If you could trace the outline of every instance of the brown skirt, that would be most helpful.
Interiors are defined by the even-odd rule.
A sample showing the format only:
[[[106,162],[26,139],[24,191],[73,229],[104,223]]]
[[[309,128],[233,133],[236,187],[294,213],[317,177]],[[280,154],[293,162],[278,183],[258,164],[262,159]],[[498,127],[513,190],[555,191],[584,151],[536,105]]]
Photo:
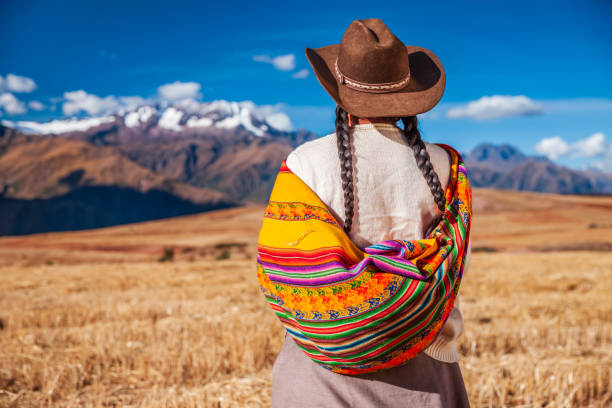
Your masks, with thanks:
[[[272,375],[272,408],[353,407],[357,408],[366,407],[386,408],[407,407],[469,407],[466,390],[458,363],[447,363],[433,359],[422,352],[403,365],[378,372],[358,375],[344,375],[329,371],[313,361],[297,346],[292,338],[285,332],[284,344],[273,366]]]

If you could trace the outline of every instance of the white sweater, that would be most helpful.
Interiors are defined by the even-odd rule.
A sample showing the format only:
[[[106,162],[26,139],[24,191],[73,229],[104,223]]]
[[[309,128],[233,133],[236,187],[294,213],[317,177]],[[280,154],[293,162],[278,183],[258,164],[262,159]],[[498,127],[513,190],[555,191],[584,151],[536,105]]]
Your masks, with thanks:
[[[354,196],[354,214],[350,237],[356,245],[362,249],[374,243],[391,239],[413,240],[422,238],[426,227],[438,211],[431,192],[400,129],[394,125],[382,123],[367,124],[358,124],[354,128],[351,146],[353,164]],[[344,199],[341,181],[339,160],[335,132],[320,138],[304,143],[296,148],[288,155],[286,163],[293,173],[305,182],[330,209],[342,226],[344,222]],[[455,305],[439,335],[424,353],[438,360],[446,362],[458,362],[456,339],[463,331],[463,320],[459,307],[459,296]],[[433,166],[444,189],[448,184],[450,169],[450,157],[443,148],[433,144],[425,143]],[[464,273],[469,265],[470,246],[468,251]]]

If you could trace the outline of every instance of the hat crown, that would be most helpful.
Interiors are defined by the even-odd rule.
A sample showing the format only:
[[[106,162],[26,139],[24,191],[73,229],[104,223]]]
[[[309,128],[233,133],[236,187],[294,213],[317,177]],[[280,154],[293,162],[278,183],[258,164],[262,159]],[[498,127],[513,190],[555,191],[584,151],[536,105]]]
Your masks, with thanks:
[[[400,81],[410,76],[409,58],[405,45],[392,33],[381,19],[370,19],[356,20],[351,23],[343,35],[338,54],[338,69],[347,77],[363,83],[376,84],[382,84]]]

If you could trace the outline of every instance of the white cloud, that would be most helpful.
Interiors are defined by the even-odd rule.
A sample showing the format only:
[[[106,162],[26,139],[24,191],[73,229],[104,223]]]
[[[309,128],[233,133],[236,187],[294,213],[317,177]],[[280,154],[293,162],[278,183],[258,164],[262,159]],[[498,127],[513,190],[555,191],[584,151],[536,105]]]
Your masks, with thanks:
[[[287,54],[289,55],[278,56],[273,58],[272,62],[275,68],[279,70],[285,71],[289,71],[294,69],[296,65],[295,56],[294,54]]]
[[[0,108],[4,109],[5,112],[10,115],[16,115],[25,113],[27,110],[25,104],[14,96],[13,94],[7,92],[0,94]]]
[[[168,101],[176,101],[186,99],[196,99],[201,97],[200,91],[201,89],[201,84],[194,82],[185,82],[175,81],[175,82],[163,85],[158,88],[158,92],[160,97]]]
[[[256,105],[251,101],[240,102],[250,110],[255,118],[265,122],[272,127],[280,131],[293,131],[293,124],[290,118],[283,110],[286,106],[284,104],[268,105]]]
[[[612,144],[606,140],[605,134],[601,132],[597,132],[589,137],[570,143],[558,136],[543,139],[535,145],[535,150],[553,160],[566,156],[577,158],[585,158],[598,159],[590,161],[587,167],[595,169],[604,170],[611,167],[612,151]]]
[[[33,100],[29,102],[28,103],[29,108],[36,111],[40,111],[44,109],[45,109],[45,105],[40,102],[36,100]]]
[[[170,107],[165,110],[159,120],[158,125],[164,128],[176,131],[180,131],[181,127],[179,124],[183,116],[183,112],[173,107]]]
[[[257,62],[262,62],[266,63],[271,64],[278,70],[285,71],[290,71],[294,69],[296,65],[296,60],[294,54],[288,54],[284,55],[280,55],[272,58],[268,55],[257,55],[253,57],[253,60]]]
[[[304,68],[304,69],[298,71],[292,74],[292,77],[298,79],[302,79],[308,77],[310,72],[308,69]]]
[[[30,134],[59,134],[74,131],[83,131],[95,126],[98,126],[104,123],[112,122],[115,120],[113,116],[108,116],[106,117],[89,118],[79,119],[73,119],[55,120],[48,122],[42,123],[31,121],[20,121],[16,122],[6,121],[1,121],[5,125],[19,130],[22,132]]]
[[[288,115],[282,112],[277,112],[269,114],[265,117],[265,121],[271,126],[276,129],[282,131],[290,131],[293,129],[293,125]]]
[[[139,107],[151,102],[150,100],[139,96],[128,96],[124,97],[118,97],[119,101],[122,108],[126,110],[133,110]]]
[[[113,95],[109,95],[105,97],[101,97],[93,94],[90,94],[83,90],[76,90],[78,91],[65,92],[63,98],[57,99],[51,99],[53,104],[50,109],[52,110],[56,102],[63,101],[62,110],[65,115],[75,115],[84,112],[90,115],[107,115],[115,113],[124,113],[132,110],[151,102],[151,100],[137,96],[131,96],[117,97]]]
[[[111,95],[104,98],[101,98],[93,94],[89,94],[83,90],[76,90],[78,91],[66,92],[64,94],[65,101],[62,106],[62,110],[65,115],[73,115],[83,111],[91,115],[106,114],[114,112],[120,107],[120,103],[115,96]]]
[[[536,151],[544,155],[550,159],[554,160],[569,153],[570,148],[567,142],[558,136],[553,136],[555,137],[546,138],[537,143],[535,147]]]
[[[467,105],[452,108],[447,112],[447,116],[454,119],[459,118],[470,118],[480,120],[494,119],[498,118],[514,116],[520,116],[537,114],[542,112],[542,106],[526,96],[522,95],[513,96],[511,95],[494,95],[492,96],[484,96],[477,100],[469,102]]]
[[[9,73],[4,79],[0,75],[0,91],[4,90],[5,91],[19,93],[29,93],[35,90],[37,87],[36,83],[30,78]]]
[[[597,132],[589,137],[578,141],[572,145],[575,152],[574,155],[578,157],[594,157],[603,155],[608,153],[611,146],[607,142],[605,136],[602,132]]]
[[[188,113],[200,113],[205,107],[206,103],[198,101],[189,97],[188,99],[183,99],[173,103],[173,105],[182,109]]]

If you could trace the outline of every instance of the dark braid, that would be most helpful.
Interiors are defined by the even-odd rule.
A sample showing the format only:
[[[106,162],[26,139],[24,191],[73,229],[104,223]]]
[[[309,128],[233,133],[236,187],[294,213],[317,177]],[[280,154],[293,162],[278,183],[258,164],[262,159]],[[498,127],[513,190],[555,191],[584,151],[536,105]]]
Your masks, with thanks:
[[[350,149],[351,141],[351,136],[348,124],[348,113],[338,105],[336,111],[336,119],[335,124],[338,150],[341,167],[341,174],[342,186],[344,194],[345,214],[344,231],[349,234],[352,226],[354,193],[352,171],[352,157]]]
[[[400,118],[404,125],[403,133],[410,147],[412,148],[417,165],[421,171],[433,195],[435,201],[440,213],[436,215],[427,228],[425,234],[426,238],[439,223],[442,219],[442,215],[445,211],[446,203],[445,193],[442,187],[437,174],[434,169],[429,156],[418,129],[418,120],[416,116],[410,116]]]

